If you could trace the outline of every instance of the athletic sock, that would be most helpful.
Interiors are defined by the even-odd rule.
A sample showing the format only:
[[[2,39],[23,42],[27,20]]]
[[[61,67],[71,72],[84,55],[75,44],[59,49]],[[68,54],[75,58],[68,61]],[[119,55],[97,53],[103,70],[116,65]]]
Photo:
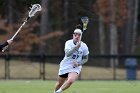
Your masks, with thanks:
[[[54,92],[55,93],[56,93],[55,89]]]
[[[62,91],[62,89],[60,88],[55,92],[61,93]]]

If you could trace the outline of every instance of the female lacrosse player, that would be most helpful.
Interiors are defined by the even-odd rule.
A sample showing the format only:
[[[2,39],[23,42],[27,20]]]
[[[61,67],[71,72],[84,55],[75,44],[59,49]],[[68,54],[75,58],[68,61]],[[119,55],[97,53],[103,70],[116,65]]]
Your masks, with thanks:
[[[10,40],[8,40],[2,44],[0,44],[0,51],[3,52],[4,52],[4,50],[8,48],[8,44],[9,45],[14,41]]]
[[[89,51],[87,45],[83,42],[81,40],[82,31],[79,29],[75,29],[73,35],[73,39],[66,41],[65,46],[65,56],[61,62],[60,65],[58,76],[58,80],[55,86],[54,93],[60,93],[70,87],[72,84],[78,77],[81,71],[82,67],[82,65],[88,61],[88,57]]]

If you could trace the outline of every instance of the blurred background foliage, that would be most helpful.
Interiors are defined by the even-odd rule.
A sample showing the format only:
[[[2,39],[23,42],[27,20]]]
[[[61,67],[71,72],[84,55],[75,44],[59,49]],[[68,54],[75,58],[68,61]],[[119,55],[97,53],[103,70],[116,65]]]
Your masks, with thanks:
[[[41,53],[46,54],[57,55],[64,54],[64,47],[65,41],[72,38],[72,34],[75,28],[80,22],[80,18],[83,16],[88,16],[90,21],[88,25],[88,29],[84,34],[82,39],[89,47],[90,53],[91,55],[96,54],[140,54],[140,43],[139,20],[140,15],[139,10],[139,4],[140,4],[138,0],[0,0],[0,42],[3,42],[10,38],[17,30],[23,22],[28,15],[29,7],[33,4],[38,3],[42,5],[43,10],[32,18],[28,22],[21,30],[21,31],[15,39],[13,44],[12,44],[7,52],[14,54],[24,53],[29,54]]]

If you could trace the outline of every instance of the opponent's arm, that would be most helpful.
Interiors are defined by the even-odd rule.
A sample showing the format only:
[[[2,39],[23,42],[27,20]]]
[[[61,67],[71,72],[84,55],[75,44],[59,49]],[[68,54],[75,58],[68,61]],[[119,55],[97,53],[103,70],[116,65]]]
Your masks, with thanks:
[[[4,47],[6,47],[8,44],[8,42],[6,42],[0,45],[0,51],[2,51]]]
[[[0,51],[4,52],[4,49],[5,51],[8,47],[8,45],[12,43],[12,40],[7,40],[7,41],[0,45]]]

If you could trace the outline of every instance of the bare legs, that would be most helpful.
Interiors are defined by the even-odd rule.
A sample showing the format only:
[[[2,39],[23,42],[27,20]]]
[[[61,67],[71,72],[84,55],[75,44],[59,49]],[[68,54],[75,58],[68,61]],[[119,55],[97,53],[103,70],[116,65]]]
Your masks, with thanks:
[[[56,84],[55,83],[55,87],[54,91],[56,91],[62,86],[66,79],[67,78],[64,78],[58,77],[58,80]]]
[[[68,74],[68,76],[67,80],[64,78],[58,77],[58,80],[55,86],[55,91],[58,91],[58,93],[60,92],[60,93],[70,87],[74,81],[78,78],[78,74],[76,72],[72,72]],[[65,82],[65,80],[66,80],[66,81]]]

